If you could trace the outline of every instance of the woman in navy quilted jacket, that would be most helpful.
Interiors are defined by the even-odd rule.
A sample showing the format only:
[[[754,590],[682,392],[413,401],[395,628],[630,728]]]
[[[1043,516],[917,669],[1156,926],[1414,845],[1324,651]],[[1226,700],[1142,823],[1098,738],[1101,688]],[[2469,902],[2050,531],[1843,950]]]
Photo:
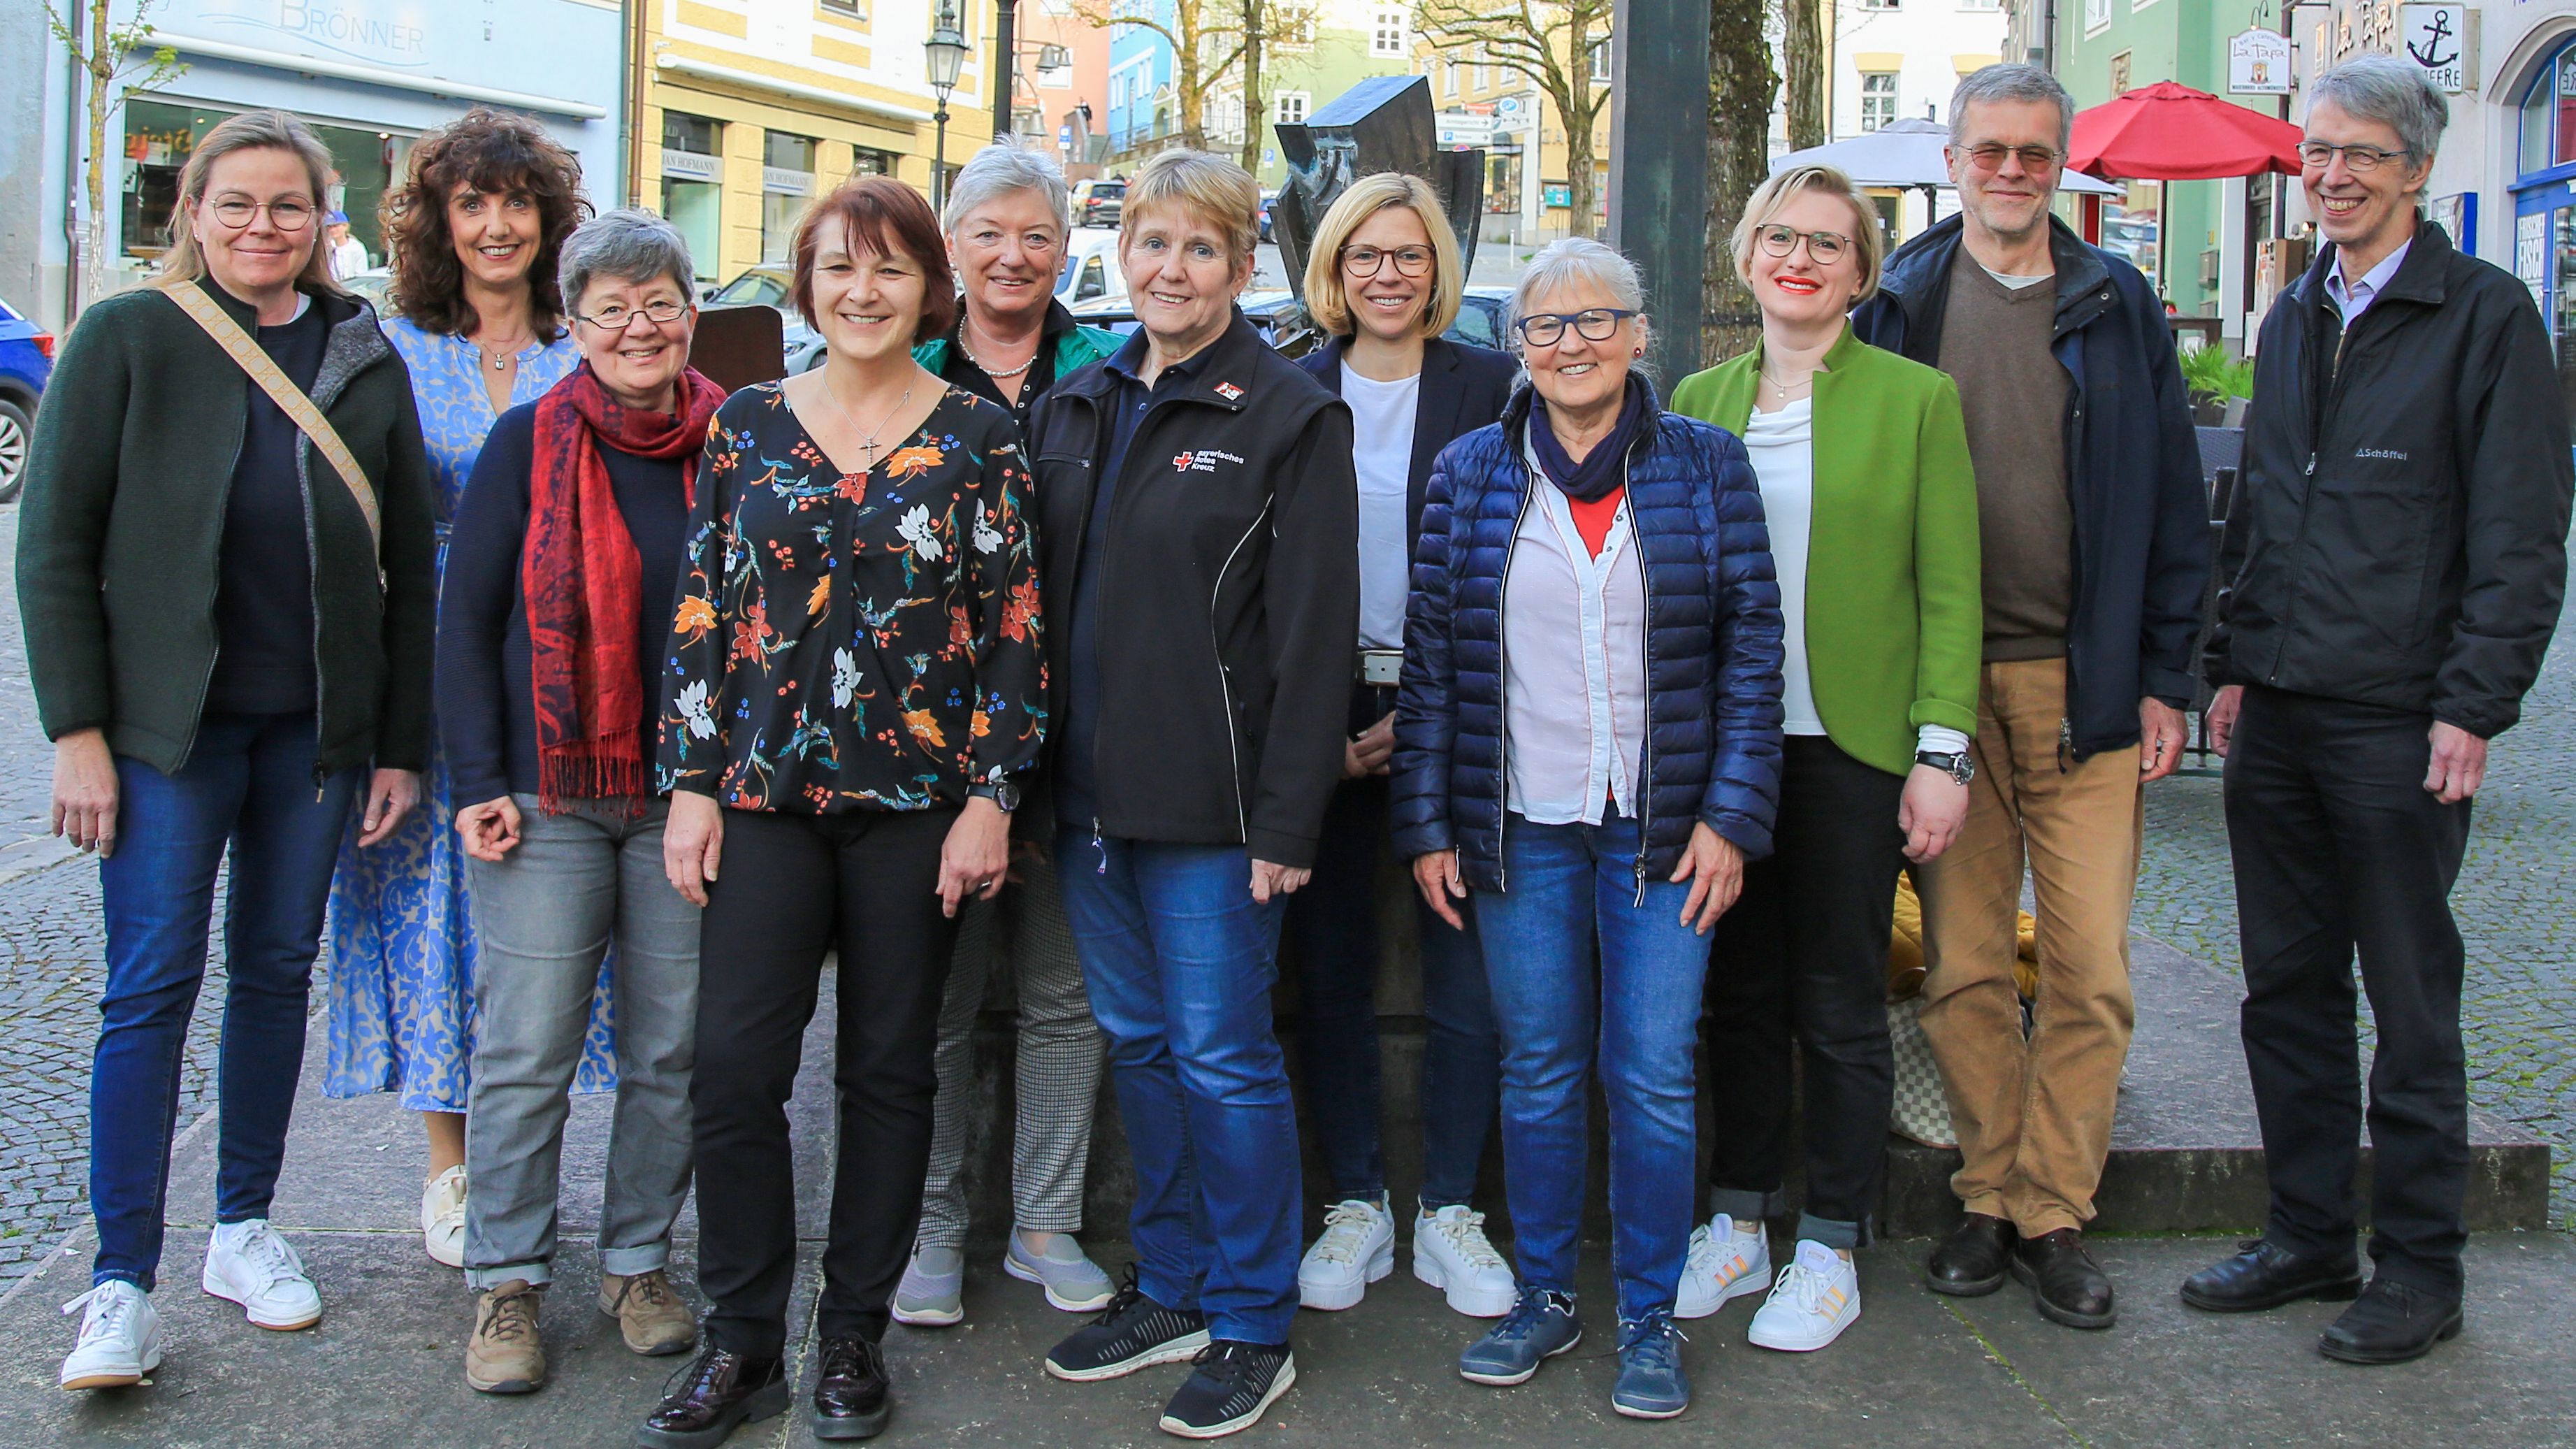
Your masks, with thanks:
[[[1689,1406],[1672,1314],[1692,1216],[1695,1172],[1693,1046],[1712,927],[1738,895],[1745,861],[1769,854],[1781,759],[1782,619],[1757,484],[1741,442],[1719,428],[1662,411],[1637,365],[1648,344],[1641,285],[1633,263],[1599,242],[1568,238],[1539,252],[1514,296],[1514,332],[1531,379],[1499,421],[1449,445],[1434,467],[1414,563],[1392,790],[1396,840],[1429,906],[1455,927],[1475,914],[1503,1045],[1503,1134],[1521,1297],[1509,1316],[1461,1355],[1460,1373],[1475,1383],[1518,1384],[1582,1336],[1573,1290],[1588,1153],[1586,1081],[1598,1069],[1609,1105],[1620,1364],[1612,1407],[1627,1417],[1672,1418]]]

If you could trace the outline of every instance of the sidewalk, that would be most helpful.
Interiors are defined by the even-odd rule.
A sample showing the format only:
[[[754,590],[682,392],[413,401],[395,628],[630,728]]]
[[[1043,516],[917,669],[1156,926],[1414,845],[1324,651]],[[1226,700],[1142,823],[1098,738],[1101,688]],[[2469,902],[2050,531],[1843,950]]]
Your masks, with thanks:
[[[2119,1328],[2089,1335],[2047,1325],[2017,1288],[1969,1302],[1931,1296],[1915,1280],[1923,1242],[1894,1242],[1862,1254],[1866,1314],[1836,1347],[1809,1358],[1766,1353],[1743,1344],[1750,1300],[1686,1328],[1699,1405],[1685,1421],[1649,1426],[1610,1414],[1612,1327],[1602,1312],[1584,1346],[1520,1390],[1481,1389],[1455,1377],[1454,1354],[1479,1331],[1399,1268],[1356,1311],[1300,1316],[1298,1385],[1243,1444],[1510,1445],[1761,1443],[1848,1446],[2226,1445],[2298,1441],[2491,1446],[2576,1445],[2576,1327],[2564,1310],[2576,1278],[2576,1238],[2539,1232],[2485,1235],[2472,1244],[2468,1332],[2422,1364],[2366,1371],[2324,1362],[2311,1345],[2337,1308],[2313,1303],[2244,1319],[2210,1319],[2179,1307],[2172,1285],[2229,1246],[2206,1237],[2102,1239],[2099,1254],[2126,1294]],[[54,1381],[73,1328],[54,1308],[87,1287],[87,1230],[0,1300],[0,1446],[475,1446],[615,1449],[685,1360],[634,1358],[592,1307],[597,1268],[585,1235],[595,1221],[607,1102],[580,1099],[567,1149],[567,1242],[544,1316],[554,1382],[535,1396],[495,1400],[465,1388],[460,1361],[472,1303],[458,1276],[427,1261],[416,1234],[418,1128],[386,1098],[328,1103],[307,1087],[276,1211],[313,1270],[328,1305],[322,1326],[304,1334],[265,1334],[196,1287],[211,1199],[212,1118],[187,1133],[174,1159],[169,1253],[158,1293],[170,1358],[151,1386],[106,1394],[66,1395]],[[1038,1360],[1073,1320],[986,1264],[969,1280],[967,1324],[944,1332],[891,1332],[898,1410],[884,1445],[1169,1445],[1152,1425],[1181,1368],[1086,1387],[1048,1380]],[[813,1036],[793,1107],[800,1143],[829,1139],[828,1037]],[[807,1314],[816,1282],[824,1164],[809,1157],[799,1175],[807,1244],[794,1312]],[[737,1432],[735,1446],[809,1445],[799,1414]],[[1607,1307],[1606,1250],[1589,1248],[1586,1302]],[[676,1278],[693,1292],[694,1216],[685,1218]]]

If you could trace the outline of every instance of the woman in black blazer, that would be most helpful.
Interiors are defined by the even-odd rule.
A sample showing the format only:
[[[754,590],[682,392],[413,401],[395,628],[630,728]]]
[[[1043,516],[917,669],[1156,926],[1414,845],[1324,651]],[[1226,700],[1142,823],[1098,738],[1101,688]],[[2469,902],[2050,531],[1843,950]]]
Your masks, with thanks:
[[[1300,1050],[1313,1130],[1331,1183],[1326,1226],[1299,1266],[1305,1308],[1348,1309],[1393,1268],[1395,1232],[1380,1152],[1380,1060],[1373,989],[1380,955],[1374,895],[1388,843],[1387,778],[1411,558],[1433,462],[1444,446],[1500,417],[1518,366],[1508,354],[1443,339],[1459,308],[1464,267],[1435,191],[1419,178],[1384,172],[1358,181],[1326,212],[1310,254],[1304,291],[1311,315],[1333,340],[1299,362],[1353,410],[1360,519],[1361,627],[1355,655],[1344,781],[1328,809],[1311,884],[1291,900],[1286,923],[1300,968]],[[1477,938],[1419,907],[1426,1043],[1420,1094],[1425,1168],[1413,1233],[1413,1271],[1465,1315],[1498,1318],[1515,1303],[1514,1277],[1487,1241],[1469,1199],[1498,1102],[1499,1048]]]

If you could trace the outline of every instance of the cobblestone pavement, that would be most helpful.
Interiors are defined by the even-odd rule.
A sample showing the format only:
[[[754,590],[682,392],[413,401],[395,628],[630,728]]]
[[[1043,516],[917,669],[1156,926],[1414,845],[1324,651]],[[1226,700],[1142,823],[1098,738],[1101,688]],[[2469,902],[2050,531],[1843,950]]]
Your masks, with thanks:
[[[2576,840],[2576,639],[2576,618],[2564,614],[2552,650],[2518,724],[2494,742],[2453,907],[2468,950],[2463,1012],[2473,1103],[2496,1118],[2518,1124],[2553,1146],[2552,1224],[2576,1230],[2576,872],[2568,861]],[[2242,970],[2218,779],[2176,778],[2150,787],[2136,929],[2232,972]]]

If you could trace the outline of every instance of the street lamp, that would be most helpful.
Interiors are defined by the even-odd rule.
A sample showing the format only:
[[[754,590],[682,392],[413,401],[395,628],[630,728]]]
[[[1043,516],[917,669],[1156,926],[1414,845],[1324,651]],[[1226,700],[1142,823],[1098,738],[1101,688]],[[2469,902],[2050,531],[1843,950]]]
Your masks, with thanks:
[[[928,79],[937,96],[932,203],[935,210],[944,208],[946,184],[944,158],[945,129],[949,118],[947,106],[950,93],[958,83],[968,47],[951,13],[943,9],[933,30],[924,47]]]

